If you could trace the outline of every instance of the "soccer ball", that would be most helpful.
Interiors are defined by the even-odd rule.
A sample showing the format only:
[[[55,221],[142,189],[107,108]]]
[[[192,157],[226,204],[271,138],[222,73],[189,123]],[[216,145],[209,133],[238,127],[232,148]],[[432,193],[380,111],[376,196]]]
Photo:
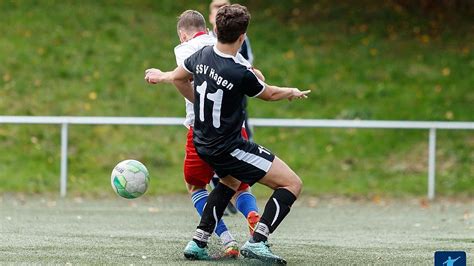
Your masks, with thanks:
[[[139,197],[145,193],[148,187],[150,181],[149,177],[149,173],[147,169],[141,162],[134,160],[125,160],[118,163],[114,168],[111,175],[111,183],[112,187],[117,194],[122,197],[129,199],[131,199]]]

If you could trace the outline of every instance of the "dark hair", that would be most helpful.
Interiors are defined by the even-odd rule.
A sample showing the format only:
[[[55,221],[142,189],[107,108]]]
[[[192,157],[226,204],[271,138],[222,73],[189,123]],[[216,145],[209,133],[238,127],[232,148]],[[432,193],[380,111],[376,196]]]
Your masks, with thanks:
[[[250,20],[250,14],[245,6],[237,4],[220,7],[216,15],[216,30],[218,41],[222,43],[234,43],[238,38],[241,34],[245,33],[249,24]]]
[[[197,11],[193,10],[186,10],[178,17],[177,28],[177,30],[182,29],[186,31],[195,30],[205,30],[206,28],[206,22],[202,14]]]

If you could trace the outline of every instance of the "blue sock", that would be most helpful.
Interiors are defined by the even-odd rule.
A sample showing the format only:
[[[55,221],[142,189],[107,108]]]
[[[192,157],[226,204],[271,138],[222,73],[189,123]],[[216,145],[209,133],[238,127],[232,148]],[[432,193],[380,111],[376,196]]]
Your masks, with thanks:
[[[254,211],[258,212],[258,208],[257,206],[256,199],[252,193],[248,192],[242,192],[236,199],[236,206],[239,211],[246,217],[247,217],[250,212]]]
[[[207,190],[206,189],[202,189],[196,191],[192,193],[191,197],[193,204],[197,211],[200,216],[202,216],[203,210],[206,203],[209,195]],[[224,232],[228,230],[222,219],[217,223],[217,225],[215,231],[215,233],[219,236]]]

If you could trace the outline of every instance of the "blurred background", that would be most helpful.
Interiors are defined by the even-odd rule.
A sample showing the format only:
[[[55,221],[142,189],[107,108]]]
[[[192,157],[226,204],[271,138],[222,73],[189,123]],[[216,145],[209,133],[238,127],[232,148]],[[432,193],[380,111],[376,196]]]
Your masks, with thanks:
[[[466,0],[306,1],[262,1],[238,1],[248,7],[253,16],[248,32],[255,58],[254,65],[265,74],[268,83],[312,90],[310,98],[306,101],[267,103],[253,99],[249,101],[249,117],[266,118],[460,121],[474,121],[474,2]],[[176,17],[185,9],[196,9],[208,18],[210,1],[161,0],[109,1],[3,1],[0,5],[0,115],[65,116],[115,116],[184,117],[184,101],[172,86],[150,86],[143,81],[144,70],[151,67],[173,70],[175,64],[173,49],[179,42],[176,33]],[[426,196],[428,155],[428,130],[316,129],[254,128],[254,139],[282,158],[304,179],[304,194],[318,196],[345,196],[366,198],[420,196]],[[149,194],[186,193],[181,176],[186,130],[183,126],[74,126],[69,127],[69,164],[68,195],[103,197],[115,195],[110,186],[110,171],[119,160],[131,158],[141,161],[148,167],[152,179]],[[0,193],[17,192],[28,194],[45,193],[56,194],[59,188],[60,130],[58,126],[36,125],[0,125]],[[470,131],[439,131],[437,137],[437,196],[474,197],[474,133]],[[256,194],[268,193],[260,186],[255,187]]]

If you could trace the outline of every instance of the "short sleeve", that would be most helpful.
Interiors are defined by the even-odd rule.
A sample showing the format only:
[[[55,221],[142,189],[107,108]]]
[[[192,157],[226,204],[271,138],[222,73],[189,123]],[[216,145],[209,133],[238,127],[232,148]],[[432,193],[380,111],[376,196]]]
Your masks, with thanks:
[[[194,73],[195,66],[196,64],[197,58],[200,53],[194,53],[194,54],[185,59],[183,65],[182,65],[185,70],[192,74]]]
[[[242,86],[246,95],[250,97],[255,97],[261,94],[264,90],[266,86],[265,83],[258,79],[256,75],[249,69],[245,71],[244,76],[242,82]]]
[[[236,58],[235,56],[235,61],[240,64],[243,65],[248,68],[250,68],[253,66],[241,55],[243,54],[237,53]]]
[[[178,45],[174,50],[177,66],[182,66],[184,63],[185,59],[189,57],[197,51],[192,47],[192,46],[187,43],[183,43],[183,44]]]

